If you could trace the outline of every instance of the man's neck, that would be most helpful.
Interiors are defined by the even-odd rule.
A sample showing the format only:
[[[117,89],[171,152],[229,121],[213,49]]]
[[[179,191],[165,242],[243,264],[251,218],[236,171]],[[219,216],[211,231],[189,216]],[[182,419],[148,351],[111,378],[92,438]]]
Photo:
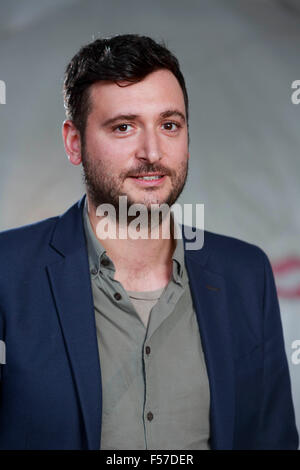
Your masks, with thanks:
[[[176,245],[174,235],[172,219],[169,229],[170,237],[166,238],[162,238],[162,230],[159,231],[159,238],[154,239],[150,236],[144,239],[140,238],[134,239],[127,237],[124,239],[119,237],[119,225],[116,221],[116,238],[108,238],[99,237],[99,230],[97,230],[97,225],[102,218],[96,215],[96,209],[87,198],[87,204],[89,219],[94,233],[105,249],[108,255],[113,262],[116,270],[115,277],[127,290],[137,290],[135,291],[155,290],[165,286],[169,281],[172,274],[172,258]]]

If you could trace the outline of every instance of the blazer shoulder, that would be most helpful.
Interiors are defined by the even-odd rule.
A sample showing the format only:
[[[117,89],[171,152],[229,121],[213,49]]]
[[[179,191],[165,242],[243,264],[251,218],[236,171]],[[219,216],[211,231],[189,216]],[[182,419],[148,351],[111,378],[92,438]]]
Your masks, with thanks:
[[[0,244],[14,242],[30,238],[39,234],[42,235],[46,232],[48,232],[50,227],[53,226],[60,216],[58,215],[56,216],[50,217],[33,223],[5,230],[0,231]]]
[[[7,263],[12,264],[10,263],[20,262],[26,258],[34,261],[38,252],[39,254],[48,247],[52,234],[59,216],[55,216],[34,223],[6,230],[0,232],[0,258],[2,266],[7,266]]]
[[[265,262],[270,263],[267,255],[263,249],[257,245],[234,237],[207,231],[204,232],[204,248],[208,251],[210,264],[218,271],[222,268],[222,270],[234,272],[235,270],[240,271],[257,269],[261,272],[264,268]]]
[[[204,239],[204,243],[207,243],[209,249],[216,249],[220,251],[229,250],[235,253],[256,254],[262,257],[265,253],[263,249],[257,245],[232,236],[217,233],[209,231],[205,231]]]

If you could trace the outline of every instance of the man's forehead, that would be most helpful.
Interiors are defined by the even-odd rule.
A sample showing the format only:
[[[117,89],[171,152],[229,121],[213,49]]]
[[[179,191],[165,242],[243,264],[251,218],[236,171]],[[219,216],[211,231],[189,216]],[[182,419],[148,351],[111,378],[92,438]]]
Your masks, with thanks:
[[[124,113],[136,114],[138,109],[134,106],[141,104],[150,108],[161,106],[160,112],[170,109],[179,107],[181,112],[185,114],[185,110],[183,92],[177,79],[171,71],[165,69],[161,69],[150,74],[141,80],[135,82],[121,81],[115,82],[106,80],[99,81],[91,85],[90,90],[90,103],[92,107],[101,110],[112,108],[118,106],[119,113],[122,114],[122,106],[124,105]]]

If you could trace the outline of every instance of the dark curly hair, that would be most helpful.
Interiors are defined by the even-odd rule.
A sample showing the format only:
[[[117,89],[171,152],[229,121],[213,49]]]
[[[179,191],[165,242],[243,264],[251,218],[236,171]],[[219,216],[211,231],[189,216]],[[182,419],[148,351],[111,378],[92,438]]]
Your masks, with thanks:
[[[181,72],[178,60],[166,47],[164,43],[159,44],[149,37],[133,34],[125,34],[99,39],[82,47],[67,66],[64,78],[64,102],[67,118],[72,120],[79,131],[83,140],[87,117],[91,109],[91,104],[89,98],[89,87],[97,81],[108,80],[116,82],[124,80],[134,83],[141,80],[151,73],[159,69],[167,69],[175,75],[181,87],[185,101],[186,117],[188,123],[188,96],[184,78]]]

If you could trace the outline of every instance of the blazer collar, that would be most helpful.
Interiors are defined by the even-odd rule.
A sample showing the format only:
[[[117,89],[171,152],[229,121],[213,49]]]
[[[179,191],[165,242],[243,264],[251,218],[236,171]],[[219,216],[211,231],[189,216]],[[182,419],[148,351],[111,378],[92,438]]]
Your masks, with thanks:
[[[235,403],[235,379],[232,332],[232,327],[227,295],[226,279],[222,275],[211,270],[209,261],[215,255],[209,245],[211,233],[204,231],[204,244],[202,250],[185,250],[185,261],[189,279],[191,293],[197,318],[209,381],[211,402],[210,413],[211,437],[211,448],[216,449],[233,449]],[[183,233],[183,237],[186,245],[186,240]]]
[[[70,254],[85,246],[85,242],[83,225],[82,212],[86,196],[84,194],[81,199],[72,206],[64,213],[59,217],[50,241],[50,245],[59,253],[63,256]]]
[[[50,244],[59,254],[58,261],[47,266],[49,278],[65,342],[83,419],[85,441],[84,448],[91,450],[100,450],[101,421],[102,393],[100,366],[97,339],[95,319],[89,267],[82,221],[83,198],[58,219]]]

